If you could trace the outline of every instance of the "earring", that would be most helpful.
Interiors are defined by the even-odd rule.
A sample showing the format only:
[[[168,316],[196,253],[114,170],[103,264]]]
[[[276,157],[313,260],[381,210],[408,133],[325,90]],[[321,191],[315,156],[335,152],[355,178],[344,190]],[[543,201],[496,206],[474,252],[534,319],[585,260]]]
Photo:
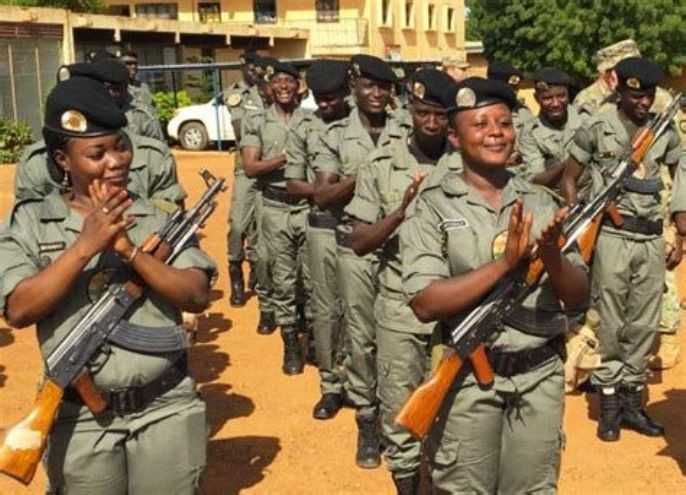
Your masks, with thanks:
[[[67,190],[70,189],[71,183],[69,172],[65,171],[62,179],[61,184],[63,190]]]

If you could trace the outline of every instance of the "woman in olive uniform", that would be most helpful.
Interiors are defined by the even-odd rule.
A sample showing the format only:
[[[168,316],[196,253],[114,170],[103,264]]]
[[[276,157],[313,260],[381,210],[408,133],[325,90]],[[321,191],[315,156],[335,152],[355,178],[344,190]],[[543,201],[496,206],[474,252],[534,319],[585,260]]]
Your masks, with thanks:
[[[77,76],[57,85],[47,99],[43,134],[52,159],[70,176],[72,188],[68,193],[53,192],[45,197],[17,202],[0,237],[0,312],[14,328],[36,324],[41,353],[47,357],[91,307],[110,282],[122,282],[136,273],[146,284],[145,296],[133,307],[127,321],[144,329],[150,339],[144,352],[134,352],[109,341],[87,364],[96,385],[109,398],[107,410],[95,417],[72,389],[68,387],[53,430],[49,438],[46,462],[51,494],[194,494],[205,465],[207,430],[205,407],[187,370],[185,337],[179,339],[178,348],[160,350],[159,339],[173,334],[184,337],[180,311],[202,312],[208,305],[210,282],[216,272],[214,263],[196,246],[186,247],[170,266],[137,248],[163,226],[168,216],[152,204],[125,191],[132,158],[131,144],[122,132],[127,120],[100,83]]]
[[[427,442],[435,493],[521,494],[526,493],[555,493],[562,441],[563,385],[563,364],[560,358],[567,323],[561,306],[570,311],[586,305],[589,288],[586,271],[578,255],[562,255],[557,244],[566,210],[559,210],[550,193],[513,175],[506,167],[515,139],[511,110],[517,103],[513,91],[502,82],[470,77],[447,97],[455,103],[449,110],[452,146],[460,150],[464,169],[450,169],[442,181],[426,186],[417,201],[416,211],[401,231],[404,285],[414,312],[421,322],[440,321],[446,333],[478,305],[503,277],[512,276],[531,251],[530,239],[538,239],[538,251],[546,269],[540,284],[517,310],[519,318],[507,318],[486,344],[496,376],[492,388],[480,388],[468,367],[462,371],[445,400]]]

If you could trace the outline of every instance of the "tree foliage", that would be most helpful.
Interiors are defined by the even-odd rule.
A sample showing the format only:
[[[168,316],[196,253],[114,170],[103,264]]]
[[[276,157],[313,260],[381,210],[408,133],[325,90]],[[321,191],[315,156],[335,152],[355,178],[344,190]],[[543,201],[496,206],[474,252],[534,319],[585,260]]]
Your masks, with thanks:
[[[105,5],[103,0],[0,0],[0,4],[24,7],[37,7],[56,8],[67,9],[76,12],[98,13],[105,10]]]
[[[686,63],[686,29],[683,24],[686,17],[686,3],[682,0],[539,0],[468,0],[468,37],[482,41],[487,58],[507,61],[524,70],[535,70],[543,66],[556,66],[580,77],[593,77],[596,72],[595,52],[599,49],[626,38],[633,38],[638,44],[642,54],[658,63],[673,74],[679,74]]]

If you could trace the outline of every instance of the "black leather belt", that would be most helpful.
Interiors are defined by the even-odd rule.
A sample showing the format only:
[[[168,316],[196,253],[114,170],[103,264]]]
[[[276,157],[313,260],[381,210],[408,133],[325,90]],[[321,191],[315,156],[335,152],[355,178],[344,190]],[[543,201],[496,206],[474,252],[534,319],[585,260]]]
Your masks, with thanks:
[[[318,213],[310,212],[308,216],[308,223],[310,227],[323,229],[327,229],[331,230],[335,229],[338,224],[338,220],[330,214],[326,213]]]
[[[617,227],[607,215],[604,219],[603,224],[619,230],[646,235],[662,235],[663,231],[663,220],[657,220],[653,221],[637,217],[622,215],[623,223],[622,227]]]
[[[106,410],[120,416],[140,411],[144,409],[153,401],[176,387],[188,374],[187,359],[185,355],[160,376],[145,385],[101,390],[102,395],[108,405]],[[84,404],[77,391],[71,387],[65,390],[64,399],[77,404]]]
[[[270,200],[287,204],[292,205],[297,205],[303,202],[302,198],[297,198],[289,193],[284,189],[279,188],[271,186],[265,186],[262,191],[263,197]]]
[[[640,194],[654,194],[658,193],[664,189],[664,184],[661,178],[647,179],[641,179],[631,176],[623,179],[623,185],[626,190]]]
[[[339,228],[340,229],[336,229],[336,233],[335,233],[337,245],[346,248],[352,249],[352,233],[343,231]]]
[[[563,337],[556,337],[541,347],[514,352],[503,352],[491,349],[487,349],[487,354],[489,362],[495,374],[507,378],[528,372],[541,366],[556,356],[560,358],[564,361],[566,358],[565,346]]]

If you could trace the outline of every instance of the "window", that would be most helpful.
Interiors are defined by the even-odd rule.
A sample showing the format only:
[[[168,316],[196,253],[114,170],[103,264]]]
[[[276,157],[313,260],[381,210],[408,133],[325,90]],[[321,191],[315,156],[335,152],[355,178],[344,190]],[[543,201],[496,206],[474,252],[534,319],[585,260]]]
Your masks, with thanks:
[[[209,3],[205,2],[199,2],[198,5],[198,9],[199,19],[201,23],[216,23],[221,22],[221,14],[220,3],[216,2]]]
[[[426,29],[429,30],[435,30],[435,5],[431,4],[430,3],[427,7],[427,24]]]
[[[406,0],[405,3],[404,17],[404,21],[403,26],[406,28],[415,28],[415,22],[414,17],[415,19],[414,0]]]
[[[451,7],[447,7],[445,14],[445,22],[446,20],[445,31],[447,33],[453,33],[456,31],[455,26],[455,9]]]
[[[317,22],[339,22],[339,0],[316,0],[315,5],[317,17]]]
[[[392,26],[392,8],[390,0],[381,0],[380,4],[381,8],[381,25],[387,27]]]
[[[136,13],[136,17],[148,18],[171,19],[178,19],[178,6],[174,3],[161,3],[157,4],[139,4],[135,6]]]
[[[276,23],[277,17],[276,0],[253,0],[254,15],[256,23]]]
[[[120,16],[130,17],[131,13],[129,5],[111,5],[107,6],[105,11],[107,15]]]

